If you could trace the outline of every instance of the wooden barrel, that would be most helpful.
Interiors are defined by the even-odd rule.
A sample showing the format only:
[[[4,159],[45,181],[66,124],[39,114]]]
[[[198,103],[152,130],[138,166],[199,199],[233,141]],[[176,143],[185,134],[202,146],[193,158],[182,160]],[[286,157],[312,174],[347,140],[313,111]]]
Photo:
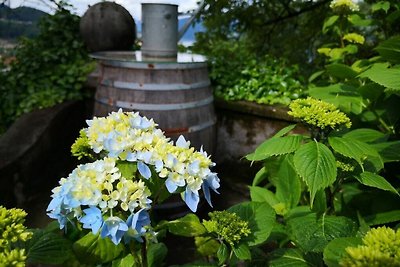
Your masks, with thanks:
[[[214,108],[213,97],[207,70],[207,63],[197,55],[179,54],[177,62],[142,62],[140,52],[101,52],[91,55],[99,61],[101,70],[98,85],[96,89],[94,113],[95,116],[105,116],[112,111],[116,111],[120,108],[126,111],[139,111],[140,114],[153,119],[169,138],[175,139],[182,134],[192,145],[198,149],[203,145],[207,152],[213,153],[216,134],[215,130],[216,118]]]

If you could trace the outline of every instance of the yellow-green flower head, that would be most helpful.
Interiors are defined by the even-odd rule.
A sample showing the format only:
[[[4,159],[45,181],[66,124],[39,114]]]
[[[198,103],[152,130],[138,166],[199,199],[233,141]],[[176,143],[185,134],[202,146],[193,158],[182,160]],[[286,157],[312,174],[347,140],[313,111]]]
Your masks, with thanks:
[[[385,227],[376,228],[369,230],[362,240],[364,244],[357,247],[350,247],[346,248],[347,255],[341,260],[340,265],[344,267],[351,267],[349,266],[361,267],[400,266],[400,230],[394,231],[393,229]]]
[[[358,4],[351,0],[332,0],[330,4],[330,8],[339,13],[347,13],[352,12],[359,11],[359,7]]]
[[[355,43],[362,44],[365,42],[365,38],[361,35],[356,33],[349,33],[345,35],[344,34],[343,39],[351,43]]]
[[[25,242],[32,237],[32,232],[28,231],[26,227],[22,224],[25,222],[26,213],[24,210],[15,208],[11,209],[7,209],[1,206],[0,207],[0,266],[25,266],[26,254],[25,256],[25,250],[18,248],[21,242]]]
[[[299,99],[292,101],[289,107],[290,111],[287,113],[295,118],[299,119],[303,122],[312,126],[322,129],[328,128],[335,129],[342,126],[349,128],[351,127],[351,121],[344,113],[339,111],[335,105],[309,97],[306,99]]]
[[[215,211],[210,213],[209,212],[210,221],[203,220],[203,224],[206,228],[207,232],[216,234],[218,239],[225,242],[233,247],[239,243],[244,237],[248,236],[251,232],[248,225],[248,222],[243,220],[238,216],[234,213],[226,211]]]

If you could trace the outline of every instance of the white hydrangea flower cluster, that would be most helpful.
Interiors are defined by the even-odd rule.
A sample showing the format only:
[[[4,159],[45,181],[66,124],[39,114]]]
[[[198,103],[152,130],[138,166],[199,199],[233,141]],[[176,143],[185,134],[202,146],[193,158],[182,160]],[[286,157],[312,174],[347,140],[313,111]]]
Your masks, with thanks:
[[[104,152],[110,157],[137,163],[138,169],[141,175],[146,179],[151,178],[151,170],[148,166],[154,166],[154,171],[162,178],[166,179],[165,185],[170,193],[174,193],[180,187],[185,187],[184,200],[192,211],[196,211],[199,200],[199,191],[203,185],[206,200],[211,204],[209,190],[210,188],[215,191],[219,186],[219,180],[216,174],[210,171],[210,167],[215,165],[203,150],[199,152],[190,147],[190,142],[187,142],[181,135],[175,146],[162,132],[153,121],[141,116],[137,113],[131,112],[123,112],[120,110],[117,112],[112,112],[108,117],[96,118],[86,121],[89,126],[85,131],[91,147],[95,153],[100,153]]]

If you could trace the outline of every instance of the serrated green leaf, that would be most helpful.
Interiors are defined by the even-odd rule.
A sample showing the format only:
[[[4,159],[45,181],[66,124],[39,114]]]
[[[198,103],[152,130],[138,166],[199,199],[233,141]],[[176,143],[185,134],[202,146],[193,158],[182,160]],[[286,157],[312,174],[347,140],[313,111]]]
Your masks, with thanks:
[[[326,33],[329,28],[339,19],[339,16],[335,15],[333,15],[326,19],[323,25],[322,33]]]
[[[340,267],[339,263],[342,258],[346,253],[345,249],[348,247],[355,247],[362,244],[362,242],[361,238],[353,237],[341,237],[343,238],[338,238],[331,241],[328,244],[325,248],[323,253],[323,257],[325,264],[329,267]]]
[[[336,179],[337,172],[335,159],[331,151],[324,144],[316,142],[310,142],[300,147],[296,152],[293,159],[296,170],[299,175],[304,181],[307,184],[310,195],[311,207],[313,202],[315,195],[318,190],[323,189],[327,187],[333,183]]]
[[[202,224],[200,222],[198,217],[194,214],[188,214],[183,217],[179,219],[171,221],[167,223],[168,230],[172,233],[176,235],[189,237],[198,236],[203,234],[207,231],[206,230]]]
[[[357,90],[357,88],[348,85],[340,84],[336,84],[331,86],[323,87],[315,87],[309,89],[309,95],[311,96],[333,104],[338,107],[343,111],[347,113],[351,112],[355,114],[360,114],[363,110],[363,101],[364,101],[362,97]]]
[[[310,266],[304,258],[303,254],[302,254],[301,250],[297,249],[279,249],[274,251],[273,251],[269,257],[270,258],[268,266],[273,267],[308,267]]]
[[[268,189],[256,186],[251,186],[250,189],[250,196],[252,201],[255,202],[264,202],[268,203],[271,207],[279,203],[279,201],[276,197],[274,193],[269,190]]]
[[[379,54],[382,58],[390,62],[399,63],[400,63],[400,35],[391,38],[379,44],[375,49]]]
[[[272,180],[276,188],[276,197],[279,202],[285,203],[286,206],[290,208],[295,207],[299,203],[301,195],[301,183],[300,178],[297,173],[294,166],[293,161],[293,155],[287,155],[281,162],[279,169],[276,175]]]
[[[365,78],[369,78],[371,80],[385,87],[396,91],[400,91],[400,69],[390,68],[387,67],[387,64],[383,63],[376,63],[370,68],[359,75],[359,77]]]
[[[256,174],[253,180],[252,186],[256,186],[257,185],[267,178],[268,177],[268,173],[266,167],[262,167]]]
[[[358,73],[348,66],[343,64],[335,63],[337,64],[331,64],[326,66],[327,71],[331,76],[343,79],[351,79],[356,77]]]
[[[385,163],[387,162],[391,162],[400,161],[400,152],[399,154],[400,148],[400,141],[393,141],[391,142],[385,142],[373,144],[371,144],[372,147],[377,150],[380,155]]]
[[[342,237],[349,237],[354,235],[357,229],[355,223],[347,217],[326,215],[324,214],[318,218],[315,213],[303,217],[299,217],[292,219],[287,222],[288,230],[292,241],[305,252],[323,252],[327,244],[334,239]]]
[[[328,137],[328,141],[332,148],[338,153],[346,157],[352,158],[357,161],[363,169],[363,161],[369,156],[377,157],[378,158],[380,157],[377,151],[373,147],[366,143],[348,137],[344,138],[338,137]]]
[[[267,203],[253,202],[244,202],[228,208],[228,211],[236,213],[241,219],[249,222],[249,227],[252,233],[243,240],[245,242],[250,246],[259,245],[267,240],[272,230],[275,219],[275,213],[271,206]]]
[[[112,267],[134,267],[135,265],[134,257],[130,254],[128,254],[128,255],[121,259],[119,259],[112,261]]]
[[[27,262],[31,264],[35,263],[48,264],[62,264],[72,256],[72,251],[71,247],[72,245],[70,241],[57,234],[52,232],[48,232],[44,230],[36,230],[33,232],[33,236],[27,243]]]
[[[365,143],[377,141],[379,139],[384,140],[382,139],[387,139],[387,136],[383,133],[379,131],[373,129],[365,128],[360,128],[348,132],[342,135],[343,138],[347,138],[363,142]]]
[[[77,258],[83,263],[94,264],[98,264],[107,263],[117,258],[121,255],[124,250],[123,244],[116,245],[108,238],[100,238],[99,234],[95,235],[90,232],[86,235],[77,241],[73,245],[73,250]]]
[[[227,246],[223,243],[222,242],[217,252],[217,256],[219,263],[219,265],[222,265],[227,259],[229,255],[229,250]]]
[[[238,259],[245,260],[251,260],[251,253],[248,246],[246,244],[242,244],[237,247],[234,247],[233,250],[234,253]]]
[[[302,217],[311,214],[312,212],[309,206],[297,206],[288,211],[284,216],[285,221],[287,221],[297,217]]]
[[[147,266],[150,267],[160,267],[164,265],[164,260],[167,255],[168,250],[165,244],[163,243],[155,243],[157,244],[153,244],[149,245],[147,252]]]
[[[377,188],[383,190],[392,192],[400,196],[396,189],[383,177],[377,174],[369,172],[364,172],[359,175],[354,177],[359,181],[359,182],[365,185]]]
[[[388,223],[399,222],[400,220],[400,210],[394,210],[392,211],[380,213],[377,213],[373,215],[369,216],[367,216],[364,218],[366,223],[371,226],[378,225],[386,224]]]
[[[247,159],[253,161],[263,160],[270,157],[280,155],[291,153],[297,150],[300,146],[303,137],[299,135],[294,136],[287,136],[281,137],[271,138],[263,142],[255,151],[255,152],[246,156]]]
[[[287,126],[280,130],[275,134],[274,134],[272,138],[274,138],[281,137],[285,135],[294,129],[297,125],[296,124],[292,124],[288,126]]]

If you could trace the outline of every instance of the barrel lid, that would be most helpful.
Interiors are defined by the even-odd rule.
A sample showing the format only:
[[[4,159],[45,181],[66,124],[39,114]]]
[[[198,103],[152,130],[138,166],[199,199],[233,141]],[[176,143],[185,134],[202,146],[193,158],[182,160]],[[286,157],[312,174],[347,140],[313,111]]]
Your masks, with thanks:
[[[179,5],[179,1],[177,0],[143,0],[139,2],[142,4],[163,4],[174,5],[178,6]]]
[[[182,68],[202,67],[207,65],[206,61],[206,57],[201,55],[188,53],[178,53],[177,57],[177,61],[165,62],[146,61],[142,59],[141,51],[104,51],[90,54],[91,57],[98,60],[102,62],[102,64],[116,66],[116,67],[137,68],[167,69]]]

